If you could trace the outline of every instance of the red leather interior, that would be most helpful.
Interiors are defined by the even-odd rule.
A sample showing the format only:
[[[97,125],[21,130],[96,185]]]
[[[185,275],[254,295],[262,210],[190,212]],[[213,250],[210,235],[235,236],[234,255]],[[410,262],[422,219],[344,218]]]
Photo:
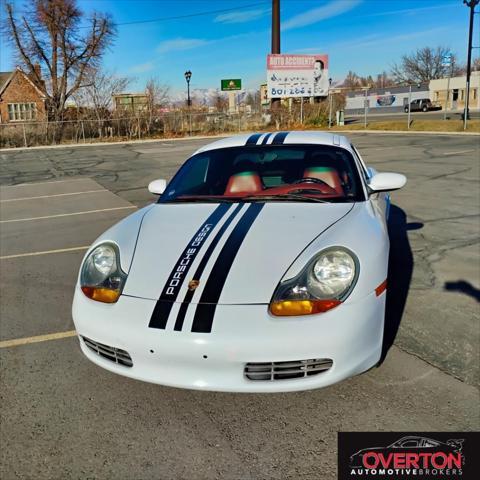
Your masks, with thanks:
[[[344,191],[342,185],[341,180],[337,172],[334,168],[326,167],[311,167],[304,170],[303,178],[309,177],[312,178],[316,178],[326,183],[335,190],[338,194],[344,195]]]
[[[230,177],[225,190],[225,195],[231,194],[246,193],[256,193],[262,191],[262,184],[260,176],[255,172],[241,172]]]

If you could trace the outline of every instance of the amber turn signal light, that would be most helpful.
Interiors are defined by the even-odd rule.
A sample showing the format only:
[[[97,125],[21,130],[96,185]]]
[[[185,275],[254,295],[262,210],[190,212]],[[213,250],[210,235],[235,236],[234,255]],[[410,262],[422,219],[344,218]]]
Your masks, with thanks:
[[[380,284],[375,290],[375,292],[377,297],[381,295],[387,288],[387,280],[386,280]]]
[[[296,316],[323,313],[336,307],[342,303],[338,300],[334,299],[330,299],[326,300],[286,300],[273,302],[270,306],[270,312],[276,316]]]
[[[81,288],[84,294],[89,298],[93,300],[105,303],[115,303],[118,299],[120,295],[120,290],[111,289],[99,287],[92,287],[82,286]]]

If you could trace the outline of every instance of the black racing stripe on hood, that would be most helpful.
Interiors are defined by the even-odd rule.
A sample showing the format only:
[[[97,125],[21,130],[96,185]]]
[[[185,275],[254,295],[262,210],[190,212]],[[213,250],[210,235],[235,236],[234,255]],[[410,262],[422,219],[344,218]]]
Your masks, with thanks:
[[[283,144],[286,137],[290,132],[288,131],[286,132],[280,132],[276,134],[271,143],[272,145],[276,145]]]
[[[257,133],[256,134],[252,134],[247,140],[245,145],[256,145],[256,144],[258,140],[261,136],[263,134]]]
[[[180,289],[195,258],[214,228],[230,208],[232,204],[222,203],[216,207],[216,208],[196,232],[185,248],[172,270],[162,291],[161,295],[156,304],[149,323],[149,328],[165,329],[168,322],[168,318],[173,305],[178,295]]]
[[[192,280],[200,281],[202,274],[213,252],[227,229],[244,205],[242,203],[237,205],[237,206],[233,212],[223,224],[214,238],[208,247],[199,264]],[[186,293],[183,302],[180,307],[174,328],[175,331],[182,331],[183,325],[188,308],[194,295],[195,291],[189,289]]]
[[[201,296],[200,301],[196,309],[192,326],[192,332],[203,333],[210,333],[211,331],[216,307],[233,262],[245,238],[254,222],[265,204],[257,203],[252,203],[245,213],[232,231],[221,251],[213,267]]]
[[[265,145],[272,134],[273,133],[269,133],[267,134],[266,134],[261,143],[261,145]]]

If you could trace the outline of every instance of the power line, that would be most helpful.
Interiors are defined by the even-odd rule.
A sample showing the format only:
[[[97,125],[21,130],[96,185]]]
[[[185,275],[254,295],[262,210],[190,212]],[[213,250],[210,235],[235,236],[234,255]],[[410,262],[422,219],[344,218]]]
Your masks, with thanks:
[[[221,9],[189,14],[177,16],[167,17],[162,17],[154,19],[125,22],[115,23],[116,26],[132,25],[137,24],[153,23],[166,21],[183,19],[188,18],[200,16],[205,16],[215,14],[225,13],[263,5],[271,2],[267,1],[264,1],[257,3],[239,6],[227,9]]]

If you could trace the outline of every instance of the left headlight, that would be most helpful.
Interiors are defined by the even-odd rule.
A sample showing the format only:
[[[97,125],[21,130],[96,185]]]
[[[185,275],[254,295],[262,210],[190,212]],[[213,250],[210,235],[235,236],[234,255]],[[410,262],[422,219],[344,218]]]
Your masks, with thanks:
[[[331,247],[320,252],[312,259],[296,277],[282,282],[278,285],[270,304],[270,311],[273,315],[282,316],[304,315],[325,312],[339,305],[350,293],[354,287],[359,273],[359,262],[354,253],[343,247]]]
[[[105,303],[115,303],[118,299],[122,291],[127,275],[121,270],[119,252],[117,246],[111,243],[103,243],[94,248],[87,256],[81,268],[80,281],[80,285],[83,292],[90,299]]]

